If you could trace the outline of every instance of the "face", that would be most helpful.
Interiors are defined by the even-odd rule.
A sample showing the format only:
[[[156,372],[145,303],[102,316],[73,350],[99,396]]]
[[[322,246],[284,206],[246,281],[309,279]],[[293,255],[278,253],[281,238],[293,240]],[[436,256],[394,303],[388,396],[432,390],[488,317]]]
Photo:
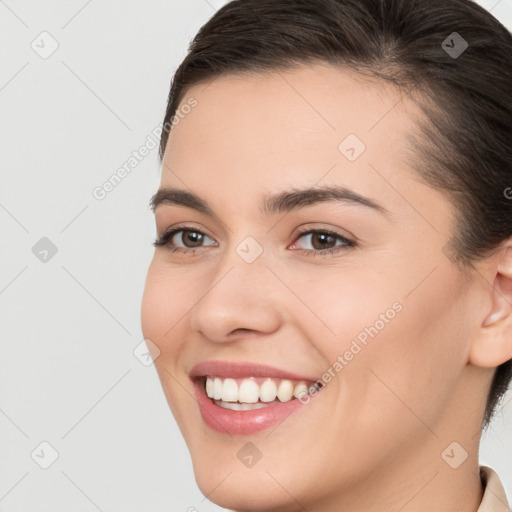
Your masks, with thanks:
[[[190,451],[198,485],[208,498],[222,506],[244,510],[294,510],[298,503],[310,510],[329,510],[328,504],[358,498],[360,503],[403,477],[423,485],[437,467],[442,472],[453,471],[438,456],[460,430],[461,396],[468,390],[466,350],[477,297],[442,250],[452,233],[454,212],[448,199],[419,180],[406,149],[406,136],[414,131],[415,105],[392,87],[320,64],[262,75],[225,76],[189,89],[181,105],[194,104],[172,129],[165,152],[160,194],[155,208],[156,230],[163,244],[157,245],[147,276],[142,306],[142,332],[160,351],[155,363],[166,398]],[[317,380],[324,386],[318,391],[312,384]]]

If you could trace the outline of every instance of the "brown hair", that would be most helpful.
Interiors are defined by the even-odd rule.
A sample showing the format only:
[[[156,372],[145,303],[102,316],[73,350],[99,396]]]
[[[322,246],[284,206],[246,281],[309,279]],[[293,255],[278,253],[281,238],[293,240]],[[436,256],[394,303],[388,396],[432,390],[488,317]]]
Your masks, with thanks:
[[[174,116],[187,88],[223,75],[248,72],[262,73],[320,61],[393,83],[397,88],[420,91],[417,99],[427,122],[419,122],[422,138],[408,138],[415,150],[415,169],[427,184],[446,193],[457,209],[457,228],[445,251],[462,270],[474,269],[474,262],[492,254],[504,240],[512,236],[512,200],[505,192],[512,183],[512,34],[486,10],[470,0],[232,0],[212,16],[190,43],[187,55],[173,76],[160,144],[160,156],[162,160]],[[487,426],[512,378],[512,359],[497,367],[489,392],[482,426]]]

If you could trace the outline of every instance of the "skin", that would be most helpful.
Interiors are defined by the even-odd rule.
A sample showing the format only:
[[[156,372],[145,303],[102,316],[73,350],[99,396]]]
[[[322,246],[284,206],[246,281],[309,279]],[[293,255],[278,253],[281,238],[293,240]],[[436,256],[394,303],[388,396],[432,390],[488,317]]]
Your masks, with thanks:
[[[155,211],[157,235],[183,222],[208,235],[203,245],[186,254],[157,247],[147,275],[142,305],[142,332],[161,350],[155,364],[168,402],[191,453],[196,480],[202,492],[218,505],[240,511],[397,511],[417,512],[426,510],[476,512],[483,495],[478,473],[478,444],[486,396],[495,367],[512,357],[512,240],[508,240],[466,280],[442,251],[454,230],[454,209],[447,197],[420,181],[406,150],[405,136],[415,130],[414,116],[419,114],[413,102],[393,87],[323,64],[275,72],[223,77],[189,88],[182,103],[193,96],[199,104],[172,129],[164,156],[161,186],[193,191],[211,206],[215,217],[178,205],[162,204]],[[373,324],[398,300],[403,309],[340,371],[310,403],[284,420],[276,429],[247,436],[232,436],[211,430],[202,421],[188,374],[193,365],[205,360],[241,361],[272,365],[300,374],[322,376],[364,328]],[[332,201],[308,206],[266,217],[258,208],[262,197],[294,188],[334,185],[345,186],[381,204],[388,215],[358,204]],[[315,251],[311,236],[295,237],[298,228],[330,229],[357,242],[356,247],[337,246],[338,252]],[[352,163],[337,148],[349,133],[357,134],[367,149]],[[249,265],[236,252],[237,245],[250,235],[264,248],[261,255]],[[440,455],[455,440],[469,455],[457,469],[450,467]],[[244,466],[235,455],[250,440],[263,456],[251,469]],[[181,233],[172,240],[183,247]]]

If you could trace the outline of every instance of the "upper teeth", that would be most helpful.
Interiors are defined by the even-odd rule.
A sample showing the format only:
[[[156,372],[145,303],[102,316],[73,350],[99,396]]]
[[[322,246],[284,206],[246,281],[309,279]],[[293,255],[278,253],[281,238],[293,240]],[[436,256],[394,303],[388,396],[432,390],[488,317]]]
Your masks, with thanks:
[[[272,402],[277,398],[282,402],[290,401],[293,397],[300,398],[308,394],[308,385],[304,382],[300,382],[294,383],[293,381],[286,379],[279,380],[267,378],[259,385],[254,378],[245,378],[238,382],[232,378],[206,377],[206,392],[208,397],[226,402],[256,403],[259,399],[262,402]]]

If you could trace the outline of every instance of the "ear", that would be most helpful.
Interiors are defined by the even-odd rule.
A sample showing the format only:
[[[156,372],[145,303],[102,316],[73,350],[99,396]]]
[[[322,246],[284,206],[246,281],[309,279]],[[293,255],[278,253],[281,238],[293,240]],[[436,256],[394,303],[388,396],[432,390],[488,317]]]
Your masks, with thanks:
[[[492,297],[492,306],[484,320],[478,334],[470,345],[469,360],[472,364],[483,367],[496,367],[512,358],[512,240],[511,238],[497,254],[496,263],[493,267],[492,277],[493,281],[491,293]]]

